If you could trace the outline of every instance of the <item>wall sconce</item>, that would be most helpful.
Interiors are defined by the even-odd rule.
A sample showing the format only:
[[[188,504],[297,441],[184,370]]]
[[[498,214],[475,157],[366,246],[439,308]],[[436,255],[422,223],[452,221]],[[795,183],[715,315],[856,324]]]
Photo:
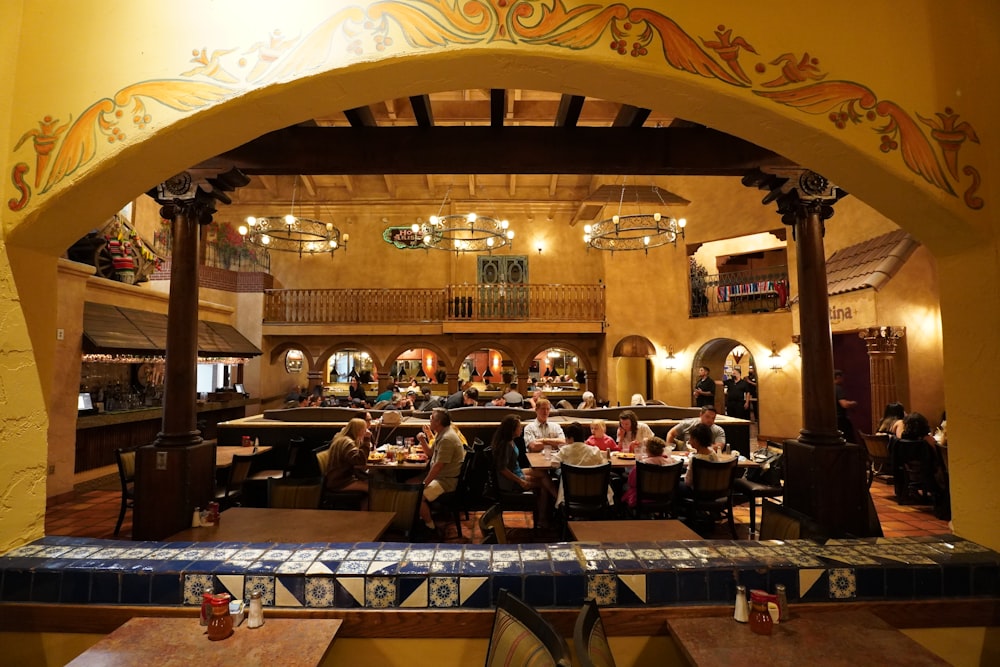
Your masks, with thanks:
[[[769,357],[770,367],[772,371],[779,372],[783,370],[784,362],[784,358],[777,352],[776,343],[772,340],[771,347],[771,353]]]
[[[668,352],[666,356],[662,359],[663,366],[668,372],[672,372],[676,370],[677,364],[677,359],[674,353],[674,350],[672,346],[668,346]]]
[[[538,242],[536,248],[539,255],[543,253],[544,245],[540,242]]]

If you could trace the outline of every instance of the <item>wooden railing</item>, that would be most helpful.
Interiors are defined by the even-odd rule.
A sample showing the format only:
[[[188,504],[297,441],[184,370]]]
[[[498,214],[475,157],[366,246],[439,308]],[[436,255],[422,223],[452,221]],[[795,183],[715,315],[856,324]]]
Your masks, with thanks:
[[[605,313],[604,288],[600,285],[452,285],[439,289],[395,289],[269,290],[265,292],[264,322],[276,323],[324,324],[329,323],[405,323],[459,321],[535,320],[556,321],[603,321]]]

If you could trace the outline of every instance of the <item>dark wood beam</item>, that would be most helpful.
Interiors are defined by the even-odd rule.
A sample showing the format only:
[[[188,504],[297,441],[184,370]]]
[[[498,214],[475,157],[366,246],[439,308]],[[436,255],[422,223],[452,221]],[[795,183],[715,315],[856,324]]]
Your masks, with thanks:
[[[366,106],[345,110],[343,113],[352,126],[356,128],[365,127],[376,127],[377,125],[371,107]]]
[[[794,166],[788,159],[741,139],[706,128],[595,128],[507,127],[500,129],[483,127],[305,128],[296,127],[275,131],[193,167],[198,170],[224,171],[235,166],[248,175],[273,174],[454,174],[600,174],[742,176],[752,168],[764,166]]]
[[[490,124],[492,128],[502,128],[504,124],[504,118],[506,111],[506,89],[490,89]]]
[[[622,105],[615,119],[612,124],[613,127],[622,127],[641,128],[652,111],[640,108],[625,104],[626,105]]]
[[[561,96],[555,122],[555,127],[575,127],[579,120],[585,99],[583,96],[565,95]]]
[[[419,96],[410,96],[409,101],[414,113],[414,117],[417,123],[418,127],[427,128],[434,126],[434,121],[429,95],[421,95]]]

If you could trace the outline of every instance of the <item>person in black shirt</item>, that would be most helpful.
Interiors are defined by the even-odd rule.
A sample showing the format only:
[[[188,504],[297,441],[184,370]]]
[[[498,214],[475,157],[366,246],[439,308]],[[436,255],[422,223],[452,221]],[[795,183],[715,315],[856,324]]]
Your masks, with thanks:
[[[714,405],[715,393],[715,382],[709,375],[709,368],[705,366],[699,366],[698,371],[699,380],[696,383],[693,394],[696,406],[701,407],[708,405]]]
[[[478,404],[479,391],[474,387],[470,387],[468,390],[457,392],[449,396],[445,402],[444,409],[452,409],[467,406],[474,406]]]
[[[749,419],[750,415],[749,407],[750,391],[750,386],[748,382],[741,377],[741,372],[738,368],[734,368],[731,377],[724,382],[726,389],[726,414],[729,416],[744,419]]]
[[[359,403],[363,406],[367,406],[367,397],[363,386],[359,382],[359,378],[353,375],[350,379],[350,386],[349,393],[352,403]]]

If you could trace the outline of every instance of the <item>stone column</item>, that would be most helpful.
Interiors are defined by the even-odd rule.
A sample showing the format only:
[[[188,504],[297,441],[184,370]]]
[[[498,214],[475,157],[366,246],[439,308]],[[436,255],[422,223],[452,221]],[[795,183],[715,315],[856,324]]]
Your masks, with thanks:
[[[784,442],[786,471],[784,505],[817,526],[819,531],[831,535],[853,534],[860,536],[880,533],[866,486],[863,448],[845,442],[836,426],[832,339],[828,316],[828,294],[823,236],[825,221],[833,215],[833,205],[846,194],[819,174],[803,169],[780,169],[767,173],[759,172],[744,177],[743,184],[769,191],[762,203],[776,202],[783,223],[792,227],[798,255],[797,268],[802,366],[802,389],[803,425],[798,439]]]
[[[905,327],[883,326],[885,327],[870,327],[859,332],[859,337],[865,340],[870,363],[871,407],[871,430],[880,423],[885,406],[889,403],[897,401],[897,390],[895,365],[898,342],[905,334]]]

